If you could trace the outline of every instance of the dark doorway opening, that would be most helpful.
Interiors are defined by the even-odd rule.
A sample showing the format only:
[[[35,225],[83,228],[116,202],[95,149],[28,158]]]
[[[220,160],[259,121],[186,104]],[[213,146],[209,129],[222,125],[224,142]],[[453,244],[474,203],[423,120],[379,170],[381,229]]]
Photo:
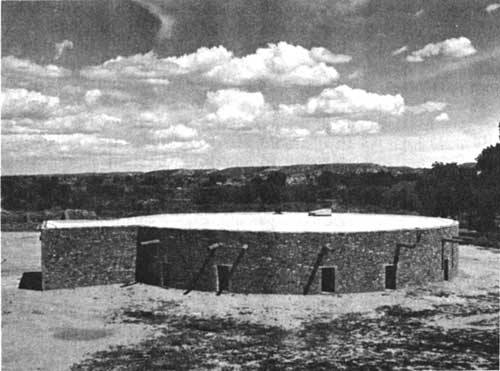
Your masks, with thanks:
[[[165,261],[165,257],[158,234],[157,230],[153,228],[139,228],[137,244],[136,269],[136,281],[147,284],[158,286],[166,286],[168,279],[168,266]]]
[[[232,268],[228,265],[217,265],[217,291],[229,291],[230,272],[230,268]]]
[[[335,268],[331,267],[324,267],[322,268],[321,269],[321,291],[324,292],[335,292]]]
[[[396,289],[396,269],[394,265],[388,265],[386,266],[385,267],[385,288],[388,289]]]
[[[449,280],[449,260],[445,258],[443,266],[444,272],[444,280],[447,281]]]

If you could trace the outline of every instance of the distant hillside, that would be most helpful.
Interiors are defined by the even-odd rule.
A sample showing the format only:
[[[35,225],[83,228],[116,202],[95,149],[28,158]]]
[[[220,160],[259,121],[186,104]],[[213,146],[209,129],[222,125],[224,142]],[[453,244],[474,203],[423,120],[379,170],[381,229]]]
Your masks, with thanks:
[[[2,176],[2,210],[26,212],[44,211],[47,217],[53,217],[52,212],[59,217],[64,209],[78,209],[95,211],[99,217],[123,216],[141,213],[213,210],[211,211],[259,209],[272,209],[276,203],[288,205],[292,209],[306,209],[319,204],[324,205],[326,199],[336,199],[340,205],[348,187],[359,188],[362,184],[377,187],[388,187],[402,181],[414,182],[424,170],[405,167],[390,167],[367,163],[359,164],[304,164],[284,166],[233,167],[220,170],[214,169],[179,169],[144,172],[64,174],[42,175]],[[33,215],[26,217],[31,221],[42,216]],[[12,214],[4,214],[4,219],[12,219]]]
[[[99,218],[109,218],[160,213],[241,211],[307,211],[318,208],[331,207],[336,211],[390,213],[417,213],[442,216],[463,216],[478,219],[481,214],[468,212],[462,205],[468,205],[476,197],[485,194],[476,192],[477,173],[474,164],[437,164],[431,169],[385,166],[369,163],[347,164],[303,164],[283,166],[234,167],[219,170],[215,169],[176,169],[147,172],[128,172],[11,176],[2,176],[1,188],[2,226],[4,230],[36,228],[43,220],[66,218],[76,215],[88,215]]]

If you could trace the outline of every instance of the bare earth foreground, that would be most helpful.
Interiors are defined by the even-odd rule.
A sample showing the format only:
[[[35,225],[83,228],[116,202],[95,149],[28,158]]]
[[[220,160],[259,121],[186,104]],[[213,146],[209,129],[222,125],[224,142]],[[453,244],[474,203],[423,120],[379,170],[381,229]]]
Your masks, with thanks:
[[[180,290],[166,289],[139,284],[127,287],[114,285],[42,292],[17,289],[22,272],[40,270],[40,245],[38,233],[5,233],[2,237],[2,370],[174,370],[206,369],[279,370],[307,369],[320,370],[343,369],[499,369],[499,251],[470,246],[460,246],[460,275],[455,281],[397,291],[357,294],[297,296],[287,295],[245,295],[193,292],[185,297]]]

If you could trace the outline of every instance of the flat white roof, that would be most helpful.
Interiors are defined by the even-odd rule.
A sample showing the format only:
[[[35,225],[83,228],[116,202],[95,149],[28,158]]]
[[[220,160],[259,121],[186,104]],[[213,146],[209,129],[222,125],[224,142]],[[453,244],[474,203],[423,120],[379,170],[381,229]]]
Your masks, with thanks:
[[[142,216],[109,220],[54,220],[46,221],[43,228],[48,229],[135,226],[181,229],[268,232],[321,232],[325,233],[386,231],[406,229],[426,229],[459,225],[456,221],[449,219],[404,215],[376,214],[342,213],[334,213],[330,216],[310,216],[306,213],[288,212],[281,214],[276,214],[268,212],[236,212],[232,213],[199,213],[177,214],[165,214]]]

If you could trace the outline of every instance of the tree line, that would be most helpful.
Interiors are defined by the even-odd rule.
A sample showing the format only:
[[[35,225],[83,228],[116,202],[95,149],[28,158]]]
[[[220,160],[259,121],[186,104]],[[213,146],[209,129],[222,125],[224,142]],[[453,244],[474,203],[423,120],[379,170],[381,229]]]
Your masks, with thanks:
[[[389,171],[336,173],[328,170],[301,174],[299,181],[294,181],[291,175],[279,170],[264,172],[259,169],[239,177],[236,181],[219,171],[206,172],[202,171],[179,175],[169,171],[154,173],[33,176],[2,176],[2,210],[17,211],[38,211],[60,209],[82,209],[95,211],[99,217],[117,217],[138,214],[169,212],[272,210],[305,210],[333,205],[340,211],[351,210],[360,211],[409,213],[454,218],[471,227],[481,231],[492,230],[495,226],[495,218],[500,212],[500,144],[483,149],[475,164],[467,166],[450,163],[433,163],[431,170],[397,173]]]

